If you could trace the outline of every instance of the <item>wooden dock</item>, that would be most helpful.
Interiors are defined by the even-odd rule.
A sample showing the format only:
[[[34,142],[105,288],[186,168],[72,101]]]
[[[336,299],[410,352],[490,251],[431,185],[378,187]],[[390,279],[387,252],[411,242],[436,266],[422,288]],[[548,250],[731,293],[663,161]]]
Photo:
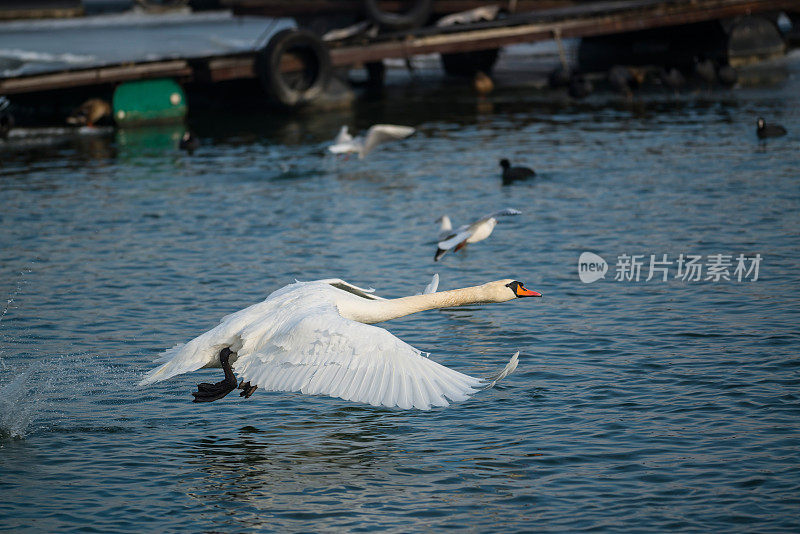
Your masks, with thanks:
[[[406,58],[421,54],[439,53],[446,54],[493,49],[515,44],[566,38],[590,37],[689,24],[768,12],[800,10],[797,0],[618,0],[603,2],[590,2],[525,12],[518,9],[526,3],[519,1],[517,12],[499,20],[447,27],[427,27],[409,31],[380,34],[376,37],[327,43],[332,67],[357,66],[390,58]],[[59,90],[69,88],[112,85],[127,81],[169,77],[181,82],[214,83],[232,80],[258,78],[257,65],[258,50],[190,59],[173,59],[162,61],[145,61],[67,70],[0,79],[0,94],[9,95]],[[254,10],[260,2],[262,14],[270,14],[266,7],[277,4],[266,0],[225,0],[230,4],[234,4],[239,12]],[[301,69],[303,65],[287,53],[280,62],[280,71],[285,72]],[[315,2],[319,5],[326,3],[294,0],[296,10]],[[275,11],[273,15],[286,14]]]
[[[47,18],[61,18],[78,17],[84,15],[84,9],[80,0],[3,0],[0,4],[0,20],[28,19]]]
[[[220,0],[221,5],[231,8],[235,14],[249,15],[292,17],[312,14],[321,15],[340,14],[344,12],[357,13],[362,10],[363,0]],[[493,2],[488,2],[484,0],[432,0],[432,12],[435,16],[460,12],[492,4],[500,6],[513,12],[525,12],[556,7],[563,7],[579,4],[574,0],[505,0]],[[398,10],[400,2],[391,0],[383,0],[378,3],[388,10]]]
[[[520,13],[502,20],[472,24],[468,27],[456,26],[445,28],[424,28],[408,34],[384,36],[365,46],[334,46],[331,50],[333,64],[342,66],[375,61],[387,58],[403,58],[421,54],[436,53],[443,54],[491,49],[516,44],[557,39],[590,37],[702,22],[793,8],[798,10],[798,0],[679,0],[675,1],[653,0],[616,1],[584,3],[579,5]]]

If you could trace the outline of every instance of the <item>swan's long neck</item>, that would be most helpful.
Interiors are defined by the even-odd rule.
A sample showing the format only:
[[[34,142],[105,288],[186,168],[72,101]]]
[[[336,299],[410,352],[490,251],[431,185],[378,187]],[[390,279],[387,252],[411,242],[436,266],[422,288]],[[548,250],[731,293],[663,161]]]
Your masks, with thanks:
[[[457,306],[468,304],[490,302],[497,302],[497,298],[492,298],[484,285],[472,287],[400,298],[374,301],[349,299],[337,303],[340,314],[345,317],[363,323],[370,324],[382,322],[426,310]]]

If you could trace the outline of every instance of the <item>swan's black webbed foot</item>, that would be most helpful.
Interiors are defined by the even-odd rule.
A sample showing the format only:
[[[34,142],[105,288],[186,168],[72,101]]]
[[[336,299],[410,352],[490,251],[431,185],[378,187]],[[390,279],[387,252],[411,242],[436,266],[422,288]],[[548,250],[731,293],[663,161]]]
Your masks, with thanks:
[[[258,386],[251,386],[249,380],[247,383],[243,382],[239,384],[238,389],[244,390],[240,394],[241,397],[248,398],[254,393]]]
[[[223,398],[237,387],[238,382],[232,370],[229,360],[230,356],[233,352],[227,347],[220,351],[220,363],[226,377],[221,381],[213,384],[207,383],[198,384],[198,391],[191,393],[195,397],[193,402],[211,402]]]

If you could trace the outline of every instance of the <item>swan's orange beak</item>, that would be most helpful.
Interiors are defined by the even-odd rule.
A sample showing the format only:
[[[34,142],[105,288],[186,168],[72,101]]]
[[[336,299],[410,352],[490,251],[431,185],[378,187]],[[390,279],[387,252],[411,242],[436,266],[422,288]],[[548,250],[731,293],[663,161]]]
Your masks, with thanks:
[[[542,294],[538,292],[526,289],[522,282],[517,281],[513,281],[505,285],[512,290],[517,298],[524,297],[542,297]]]
[[[519,297],[542,297],[542,294],[536,291],[525,289],[522,284],[518,284],[515,294]]]

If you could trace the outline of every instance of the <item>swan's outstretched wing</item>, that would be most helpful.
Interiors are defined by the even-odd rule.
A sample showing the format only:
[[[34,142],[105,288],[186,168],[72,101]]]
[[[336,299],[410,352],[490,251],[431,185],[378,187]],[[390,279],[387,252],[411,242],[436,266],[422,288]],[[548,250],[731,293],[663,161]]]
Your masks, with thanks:
[[[323,284],[354,295],[369,300],[386,300],[373,293],[373,289],[365,289],[340,279],[327,279],[310,283],[302,282],[282,288],[270,295],[266,300],[223,317],[218,325],[186,343],[178,344],[159,355],[155,362],[164,364],[151,370],[144,376],[139,385],[142,386],[165,380],[180,374],[196,371],[202,368],[219,366],[218,356],[221,349],[227,347],[236,352],[248,353],[257,349],[270,334],[292,316],[290,310],[306,301],[304,292],[296,292],[298,287],[302,288],[310,285]],[[428,287],[434,286],[434,281]],[[280,320],[274,321],[277,316]]]
[[[477,391],[493,384],[497,377],[503,378],[517,366],[517,355],[513,356],[507,367],[489,379],[478,379],[450,369],[435,362],[384,329],[343,318],[333,304],[324,311],[317,308],[314,313],[289,322],[273,333],[258,350],[240,357],[233,366],[239,378],[268,391],[292,391],[315,395],[326,395],[356,402],[368,403],[374,406],[429,409],[433,406],[447,406],[450,401],[462,401]]]
[[[324,279],[317,282],[327,283],[333,287],[337,288],[368,300],[387,300],[383,297],[379,296],[374,293],[375,289],[371,288],[367,289],[356,286],[341,279]],[[422,294],[435,293],[438,287],[439,279],[438,274],[434,274],[430,283],[427,285]]]
[[[434,293],[437,291],[439,283],[439,277],[438,273],[435,273],[432,278],[431,282],[427,285],[422,294],[427,294]]]
[[[195,371],[205,367],[219,366],[219,360],[218,355],[221,349],[228,347],[235,352],[239,351],[242,347],[244,338],[242,333],[252,322],[252,316],[258,316],[266,303],[262,302],[223,317],[217,326],[185,343],[178,344],[160,354],[155,361],[163,364],[147,372],[143,379],[139,382],[139,386],[143,386],[168,379],[177,375]]]
[[[522,212],[516,209],[510,208],[504,209],[485,216],[471,224],[470,226],[476,226],[492,218],[496,218],[500,216],[507,216],[520,215]]]
[[[402,139],[411,135],[415,132],[415,128],[404,126],[382,124],[378,124],[370,127],[365,137],[363,148],[360,153],[360,157],[364,157],[378,145],[389,141]]]
[[[324,279],[317,282],[326,283],[336,288],[369,300],[384,300],[386,299],[373,293],[376,291],[372,288],[367,289],[356,286],[341,279]]]

